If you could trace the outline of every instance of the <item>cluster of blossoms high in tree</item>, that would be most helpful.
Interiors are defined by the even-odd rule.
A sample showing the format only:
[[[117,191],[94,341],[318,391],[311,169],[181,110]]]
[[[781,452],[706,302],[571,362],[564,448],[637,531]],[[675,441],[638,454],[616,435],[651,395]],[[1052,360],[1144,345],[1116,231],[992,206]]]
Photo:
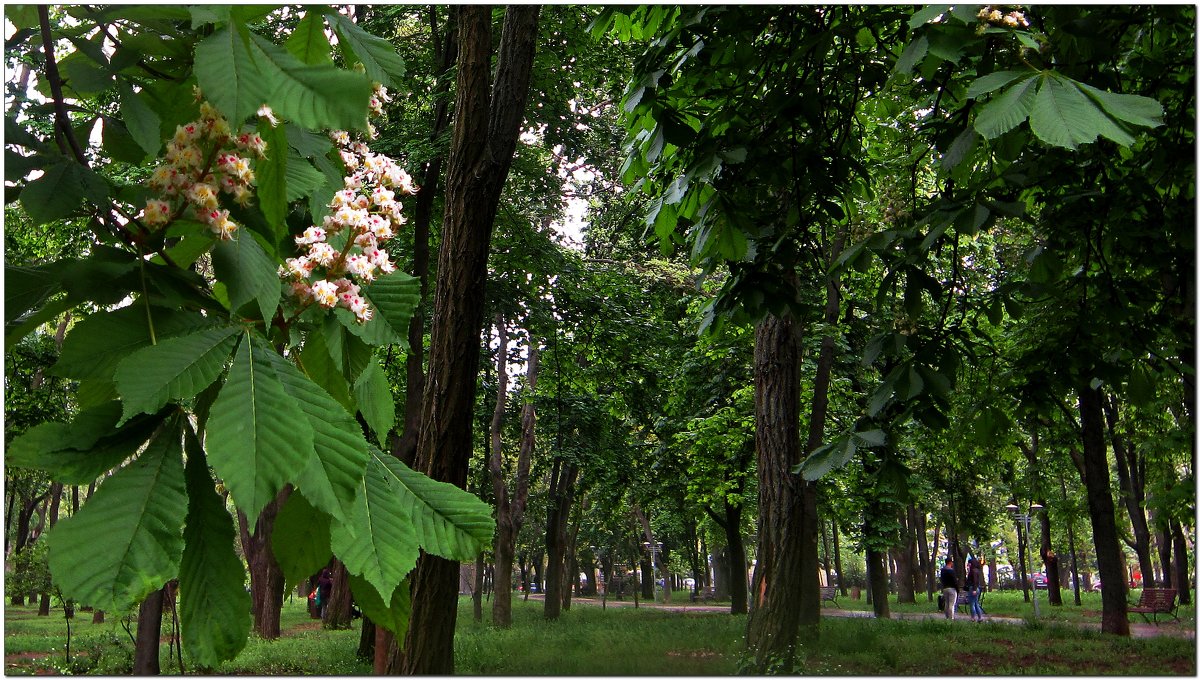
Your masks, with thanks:
[[[253,196],[254,174],[246,154],[252,154],[260,158],[265,156],[266,144],[256,132],[240,132],[235,135],[224,117],[205,100],[200,107],[200,119],[177,127],[173,139],[168,142],[165,162],[154,170],[148,185],[161,196],[147,202],[140,221],[149,229],[156,230],[185,215],[190,210],[195,219],[207,225],[220,239],[231,239],[239,226],[229,218],[229,211],[220,208],[219,193],[229,194],[239,205],[247,206]],[[197,100],[202,97],[197,89]]]
[[[1028,27],[1029,23],[1023,12],[1015,9],[1010,11],[1004,11],[996,6],[986,5],[980,9],[977,15],[981,22],[981,27],[985,28],[989,25],[996,26],[1002,26],[1010,28]]]
[[[353,141],[346,131],[333,131],[330,136],[338,147],[342,161],[349,174],[344,179],[344,188],[336,193],[329,205],[331,212],[319,226],[311,226],[295,239],[297,246],[306,249],[303,255],[288,259],[280,274],[291,278],[291,292],[303,307],[315,303],[324,308],[344,307],[354,313],[361,324],[372,318],[372,310],[361,292],[361,285],[373,281],[378,273],[386,275],[396,270],[383,246],[406,220],[396,195],[413,195],[417,191],[409,174],[389,157],[372,152],[365,143]],[[386,97],[381,88],[377,88],[377,97]]]

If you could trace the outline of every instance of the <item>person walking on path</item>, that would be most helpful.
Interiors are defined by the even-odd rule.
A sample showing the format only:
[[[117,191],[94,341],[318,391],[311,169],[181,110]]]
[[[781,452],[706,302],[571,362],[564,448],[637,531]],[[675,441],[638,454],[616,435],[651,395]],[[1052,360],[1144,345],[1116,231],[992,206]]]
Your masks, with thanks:
[[[981,622],[985,616],[980,601],[981,589],[983,576],[979,559],[969,559],[967,563],[967,572],[965,583],[971,619],[974,621]]]
[[[958,589],[958,583],[956,574],[954,568],[954,563],[953,556],[948,556],[944,566],[940,573],[940,582],[943,589],[944,605],[944,614],[947,619],[954,620],[957,601]]]

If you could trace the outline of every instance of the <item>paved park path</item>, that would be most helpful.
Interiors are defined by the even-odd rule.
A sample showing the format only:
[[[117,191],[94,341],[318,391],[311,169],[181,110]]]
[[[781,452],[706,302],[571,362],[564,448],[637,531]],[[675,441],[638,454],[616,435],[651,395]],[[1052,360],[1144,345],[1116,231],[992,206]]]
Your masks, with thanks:
[[[1195,639],[1195,630],[1183,627],[1179,622],[1171,621],[1158,625],[1130,621],[1131,637],[1140,638],[1167,636]],[[638,607],[680,613],[719,613],[728,612],[729,606],[704,605],[687,602],[676,604],[662,604],[641,600]],[[822,616],[846,618],[875,618],[873,611],[850,610],[833,607],[821,607]],[[944,620],[944,616],[939,612],[927,613],[891,612],[892,619],[909,620]],[[988,616],[982,625],[1024,625],[1025,620],[1021,618]],[[572,603],[590,606],[602,606],[601,599],[592,597],[572,597]],[[631,607],[635,604],[631,598],[620,600],[609,598],[606,606],[621,607]],[[1072,625],[1082,628],[1100,630],[1100,624],[1091,622],[1062,622],[1062,625]],[[955,624],[975,625],[966,614],[955,618]],[[529,599],[542,600],[544,596],[532,593]]]

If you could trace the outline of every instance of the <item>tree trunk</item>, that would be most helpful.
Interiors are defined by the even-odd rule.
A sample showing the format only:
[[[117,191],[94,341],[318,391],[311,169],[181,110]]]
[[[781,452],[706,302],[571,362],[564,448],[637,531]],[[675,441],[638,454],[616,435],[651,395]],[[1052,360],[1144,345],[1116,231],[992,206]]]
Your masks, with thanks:
[[[1120,432],[1120,423],[1118,402],[1115,396],[1111,395],[1102,404],[1117,465],[1118,481],[1121,498],[1129,518],[1134,540],[1134,549],[1142,575],[1144,587],[1154,587],[1154,570],[1151,556],[1150,533],[1145,513],[1145,499],[1144,474],[1140,474],[1139,458],[1136,450],[1133,446],[1129,446]]]
[[[482,623],[483,618],[482,611],[483,610],[482,603],[485,566],[484,553],[481,551],[476,558],[472,597],[473,619],[476,623]]]
[[[579,469],[572,463],[556,457],[553,464],[548,499],[548,517],[546,527],[546,549],[547,559],[545,583],[544,619],[549,620],[557,620],[561,612],[563,596],[562,591],[568,540],[568,520],[573,498],[573,489]]]
[[[1067,522],[1068,543],[1071,561],[1070,566],[1072,577],[1074,600],[1075,606],[1081,606],[1081,589],[1076,546],[1074,531],[1074,519],[1068,515]],[[1061,473],[1059,475],[1061,497],[1065,507],[1067,500],[1065,481]]]
[[[496,416],[493,417],[492,455],[488,462],[497,508],[497,537],[494,550],[496,593],[492,606],[492,626],[504,628],[511,626],[512,589],[511,584],[513,560],[516,540],[522,526],[529,493],[529,473],[535,441],[536,413],[534,398],[539,370],[539,349],[531,334],[526,378],[529,395],[522,409],[522,433],[517,465],[515,489],[511,497],[504,476]],[[498,387],[497,414],[501,413],[499,391]],[[507,383],[507,368],[502,372]]]
[[[565,552],[563,582],[563,587],[561,593],[563,611],[570,611],[572,594],[578,586],[579,578],[577,540],[580,527],[579,517],[582,513],[582,508],[578,507],[574,524],[568,533],[565,545]],[[580,506],[582,506],[583,500],[581,495]]]
[[[670,583],[668,571],[666,567],[666,554],[663,549],[655,551],[650,551],[650,558],[654,560],[660,576],[663,580],[664,586],[664,604],[670,603]],[[642,526],[644,541],[652,545],[656,544],[648,518],[636,503],[633,507],[633,513]],[[651,597],[653,597],[653,588],[651,588]]]
[[[484,6],[455,6],[459,42],[454,127],[447,176],[442,242],[439,254],[428,372],[422,403],[422,421],[415,462],[418,469],[434,479],[464,487],[473,444],[472,425],[487,273],[487,259],[495,214],[512,159],[524,112],[537,32],[538,5],[510,6],[506,11],[495,70],[496,82],[491,87],[491,8]],[[411,620],[397,670],[405,674],[453,674],[453,640],[457,611],[458,563],[427,554],[421,556],[413,578]]]
[[[335,559],[331,570],[333,582],[330,591],[329,602],[325,607],[323,619],[323,628],[333,630],[350,629],[352,624],[352,596],[349,583],[349,574],[344,564],[339,560]]]
[[[284,575],[274,557],[271,541],[274,521],[280,509],[290,494],[290,485],[284,487],[276,497],[263,508],[257,520],[253,534],[249,530],[247,518],[243,512],[237,512],[243,551],[249,567],[254,632],[264,639],[272,640],[280,637],[280,613],[283,601]]]
[[[1190,579],[1191,575],[1188,566],[1187,545],[1181,523],[1177,520],[1171,520],[1174,551],[1175,580],[1180,605],[1192,605],[1192,600],[1190,588]]]
[[[826,584],[831,587],[835,585],[832,566],[832,558],[828,532],[828,526],[826,522],[820,521],[821,562],[825,575]]]
[[[364,614],[362,618],[359,645],[356,651],[357,658],[364,661],[372,661],[375,656],[376,634],[377,629],[375,624],[369,617]]]
[[[1050,520],[1048,511],[1039,512],[1040,528],[1040,553],[1045,569],[1044,569],[1047,581],[1047,592],[1049,604],[1053,606],[1062,606],[1062,601],[1059,562],[1057,555],[1052,549]],[[1047,503],[1043,497],[1037,501],[1045,508]]]
[[[162,588],[148,595],[139,607],[133,666],[133,675],[139,676],[156,675],[160,674],[159,656],[164,593]]]
[[[1155,516],[1157,546],[1161,571],[1162,587],[1170,588],[1174,582],[1171,557],[1172,543],[1169,526],[1169,521],[1162,516]]]
[[[815,559],[816,545],[814,533],[809,557],[804,528],[812,518],[804,489],[809,486],[790,470],[800,462],[799,407],[800,331],[794,319],[769,315],[757,325],[755,336],[755,435],[759,488],[758,551],[752,591],[754,604],[747,622],[747,647],[754,656],[754,669],[761,673],[773,667],[784,673],[792,672],[794,661],[795,642],[801,623],[814,624],[820,620]]]
[[[642,576],[640,586],[640,591],[642,598],[653,602],[655,595],[654,590],[655,584],[653,579],[654,567],[651,557],[647,554],[643,553],[640,557],[640,568]]]
[[[910,506],[910,515],[917,543],[917,551],[919,568],[920,572],[917,587],[927,592],[927,601],[933,601],[934,583],[928,578],[931,571],[930,558],[928,548],[928,539],[926,533],[926,516],[924,511],[918,511],[915,506]]]
[[[915,529],[913,519],[916,511],[910,506],[904,510],[900,517],[902,543],[893,552],[893,558],[896,564],[896,582],[898,603],[915,603],[914,572],[912,559],[915,549]]]
[[[883,619],[890,618],[890,609],[888,597],[888,577],[885,565],[886,552],[868,548],[866,552],[866,560],[868,565],[869,589],[874,613],[877,618]]]
[[[1127,611],[1127,591],[1122,562],[1122,553],[1117,531],[1109,477],[1102,408],[1103,397],[1099,389],[1081,386],[1078,390],[1084,464],[1086,471],[1087,502],[1092,525],[1097,564],[1102,584],[1102,632],[1126,636],[1130,633]]]
[[[838,583],[841,595],[847,595],[847,587],[842,566],[840,547],[840,539],[838,525],[836,519],[831,519],[833,537],[835,569],[838,575]]]
[[[392,453],[410,466],[414,463],[421,424],[423,391],[425,387],[424,354],[425,307],[428,297],[429,245],[433,206],[438,193],[438,186],[443,160],[440,154],[429,160],[423,169],[422,178],[413,213],[413,276],[420,281],[420,299],[412,317],[408,331],[409,349],[406,356],[406,384],[403,431],[401,435],[392,441]],[[435,71],[434,106],[434,118],[429,141],[436,141],[442,136],[449,124],[448,100],[446,96],[451,79],[444,77],[457,59],[456,35],[453,21],[449,22],[443,40],[437,26],[437,7],[429,6],[430,33],[438,59]]]
[[[95,624],[100,623],[104,623],[105,619],[105,614],[103,610],[97,610],[94,610],[92,623]]]
[[[1030,602],[1029,583],[1029,575],[1026,569],[1026,557],[1027,553],[1026,546],[1029,541],[1023,529],[1024,525],[1018,522],[1016,529],[1018,544],[1018,549],[1019,571],[1021,586],[1025,602]]]

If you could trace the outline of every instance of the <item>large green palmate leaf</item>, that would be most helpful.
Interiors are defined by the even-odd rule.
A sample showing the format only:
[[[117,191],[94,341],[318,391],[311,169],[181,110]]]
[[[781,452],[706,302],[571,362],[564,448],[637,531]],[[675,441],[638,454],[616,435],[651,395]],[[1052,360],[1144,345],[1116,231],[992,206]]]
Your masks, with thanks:
[[[356,404],[349,391],[350,386],[343,376],[340,368],[335,364],[322,332],[309,333],[300,355],[299,361],[305,374],[340,404],[349,413],[356,412]]]
[[[341,46],[350,52],[350,62],[356,60],[362,63],[368,77],[388,87],[392,86],[391,76],[403,77],[405,70],[405,63],[390,42],[367,32],[338,12],[328,12],[327,15],[337,33]]]
[[[1164,112],[1161,104],[1153,98],[1143,96],[1106,92],[1086,84],[1076,82],[1075,84],[1088,96],[1100,105],[1108,115],[1129,125],[1152,128],[1164,125],[1163,118]]]
[[[420,552],[413,519],[405,510],[406,505],[395,488],[383,475],[378,463],[373,459],[368,465],[360,485],[354,511],[347,521],[335,522],[331,529],[331,545],[335,555],[344,563],[350,573],[360,576],[376,590],[380,600],[390,595],[415,565]]]
[[[11,442],[6,452],[6,463],[13,466],[46,471],[54,481],[66,484],[89,484],[136,453],[159,426],[164,418],[163,414],[147,415],[134,418],[119,428],[114,429],[121,412],[120,402],[110,401],[81,411],[70,424],[51,422],[35,426]]]
[[[20,202],[35,226],[65,217],[73,212],[81,203],[85,195],[83,179],[76,164],[65,160],[44,168],[44,174],[26,184],[20,195]]]
[[[373,468],[388,481],[402,503],[404,514],[411,518],[421,549],[451,560],[470,560],[490,545],[495,527],[490,506],[472,494],[452,484],[436,481],[411,469],[395,457],[386,455],[372,446],[372,459],[368,469]]]
[[[325,181],[325,176],[298,153],[293,150],[289,154],[286,164],[286,198],[288,202],[309,196],[318,188],[322,186]]]
[[[363,289],[364,296],[376,310],[376,316],[382,318],[394,332],[400,344],[407,350],[408,346],[407,335],[412,316],[420,302],[420,280],[401,271],[397,271],[379,278]]]
[[[1072,149],[1095,140],[1098,135],[1102,135],[1121,145],[1127,146],[1133,143],[1133,137],[1119,127],[1069,79],[1050,76],[1046,79],[1039,90],[1030,115],[1030,126],[1036,137],[1049,144]]]
[[[197,45],[195,51],[195,71],[198,85],[209,100],[228,117],[236,127],[263,104],[267,102],[272,83],[259,72],[256,55],[251,54],[247,32],[243,26],[229,25],[217,31]]]
[[[40,307],[56,293],[62,289],[61,276],[68,263],[59,261],[31,267],[27,266],[11,265],[5,266],[4,281],[4,319],[6,324],[13,322],[28,310]]]
[[[256,128],[267,145],[266,158],[258,162],[255,167],[256,179],[256,193],[261,210],[277,240],[287,233],[287,227],[284,221],[287,210],[288,198],[287,182],[288,178],[287,167],[290,149],[288,145],[284,121],[273,127],[269,121],[261,120]]]
[[[375,315],[365,323],[360,323],[351,311],[343,307],[334,308],[334,316],[349,333],[363,342],[372,346],[384,346],[403,342],[404,338],[396,333],[380,315]]]
[[[164,425],[137,459],[106,480],[77,514],[58,523],[49,534],[49,563],[55,581],[65,597],[106,610],[120,611],[138,602],[177,575],[183,548],[182,528],[186,513],[186,498],[181,446],[181,418],[176,418]]]
[[[231,311],[236,311],[252,300],[256,300],[263,320],[270,320],[278,306],[281,293],[281,285],[275,262],[264,250],[249,230],[243,228],[235,239],[218,242],[212,253],[213,267],[218,279],[225,284],[229,295]]]
[[[50,370],[52,374],[77,380],[98,379],[111,382],[118,366],[130,353],[151,344],[151,328],[156,340],[162,341],[167,338],[212,326],[214,321],[194,313],[187,313],[156,306],[147,307],[141,300],[132,305],[106,313],[94,314],[76,324],[65,339],[59,359]]]
[[[309,379],[289,361],[272,352],[269,357],[284,390],[304,414],[313,431],[313,450],[296,479],[296,484],[314,505],[333,517],[343,519],[351,512],[362,475],[369,457],[368,446],[360,427],[353,417],[319,386]]]
[[[276,517],[271,538],[273,554],[285,577],[284,591],[289,590],[328,564],[332,553],[330,542],[330,517],[312,506],[301,493],[292,492]]]
[[[348,331],[343,321],[337,318],[327,316],[319,330],[320,337],[335,364],[347,380],[356,380],[372,357],[372,348],[359,338]]]
[[[240,344],[225,383],[212,406],[207,424],[205,442],[210,463],[224,482],[238,508],[246,513],[250,526],[254,525],[262,509],[288,483],[294,480],[308,462],[313,450],[313,429],[304,413],[285,391],[269,357],[275,352],[254,334],[247,334]]]
[[[309,10],[305,14],[285,43],[285,48],[294,56],[302,62],[309,65],[332,64],[331,51],[331,46],[325,31],[325,22],[322,12]]]
[[[1018,81],[998,96],[978,107],[974,125],[977,131],[987,139],[994,139],[1014,128],[1027,118],[1036,94],[1035,86],[1037,78],[1028,77]]]
[[[162,145],[162,138],[160,134],[161,119],[158,114],[154,112],[146,102],[144,95],[134,93],[126,81],[122,80],[118,85],[121,101],[120,111],[122,121],[131,136],[144,151],[144,155],[156,155]]]
[[[349,582],[355,601],[366,616],[377,625],[389,630],[397,640],[404,640],[411,617],[411,593],[409,579],[403,580],[387,598],[382,597],[370,583],[358,576],[350,574]]]
[[[273,110],[287,119],[310,129],[332,128],[337,129],[366,129],[366,113],[373,86],[366,75],[325,65],[306,65],[284,49],[256,34],[249,32],[249,47],[262,78],[271,84],[266,102]]]
[[[185,434],[188,459],[185,472],[188,498],[188,508],[184,537],[185,544],[179,572],[182,640],[192,658],[201,666],[210,667],[236,656],[245,645],[251,624],[249,594],[244,587],[246,572],[235,550],[235,530],[233,521],[209,474],[203,451],[190,427]]]
[[[395,421],[395,404],[387,378],[377,361],[372,359],[354,384],[354,393],[360,412],[381,445],[384,438],[391,429]]]
[[[228,326],[203,330],[196,333],[164,339],[157,344],[135,351],[119,364],[114,376],[117,388],[123,399],[125,419],[142,412],[149,413],[155,412],[170,401],[176,401],[194,396],[214,381],[220,374],[235,345],[241,326]]]

